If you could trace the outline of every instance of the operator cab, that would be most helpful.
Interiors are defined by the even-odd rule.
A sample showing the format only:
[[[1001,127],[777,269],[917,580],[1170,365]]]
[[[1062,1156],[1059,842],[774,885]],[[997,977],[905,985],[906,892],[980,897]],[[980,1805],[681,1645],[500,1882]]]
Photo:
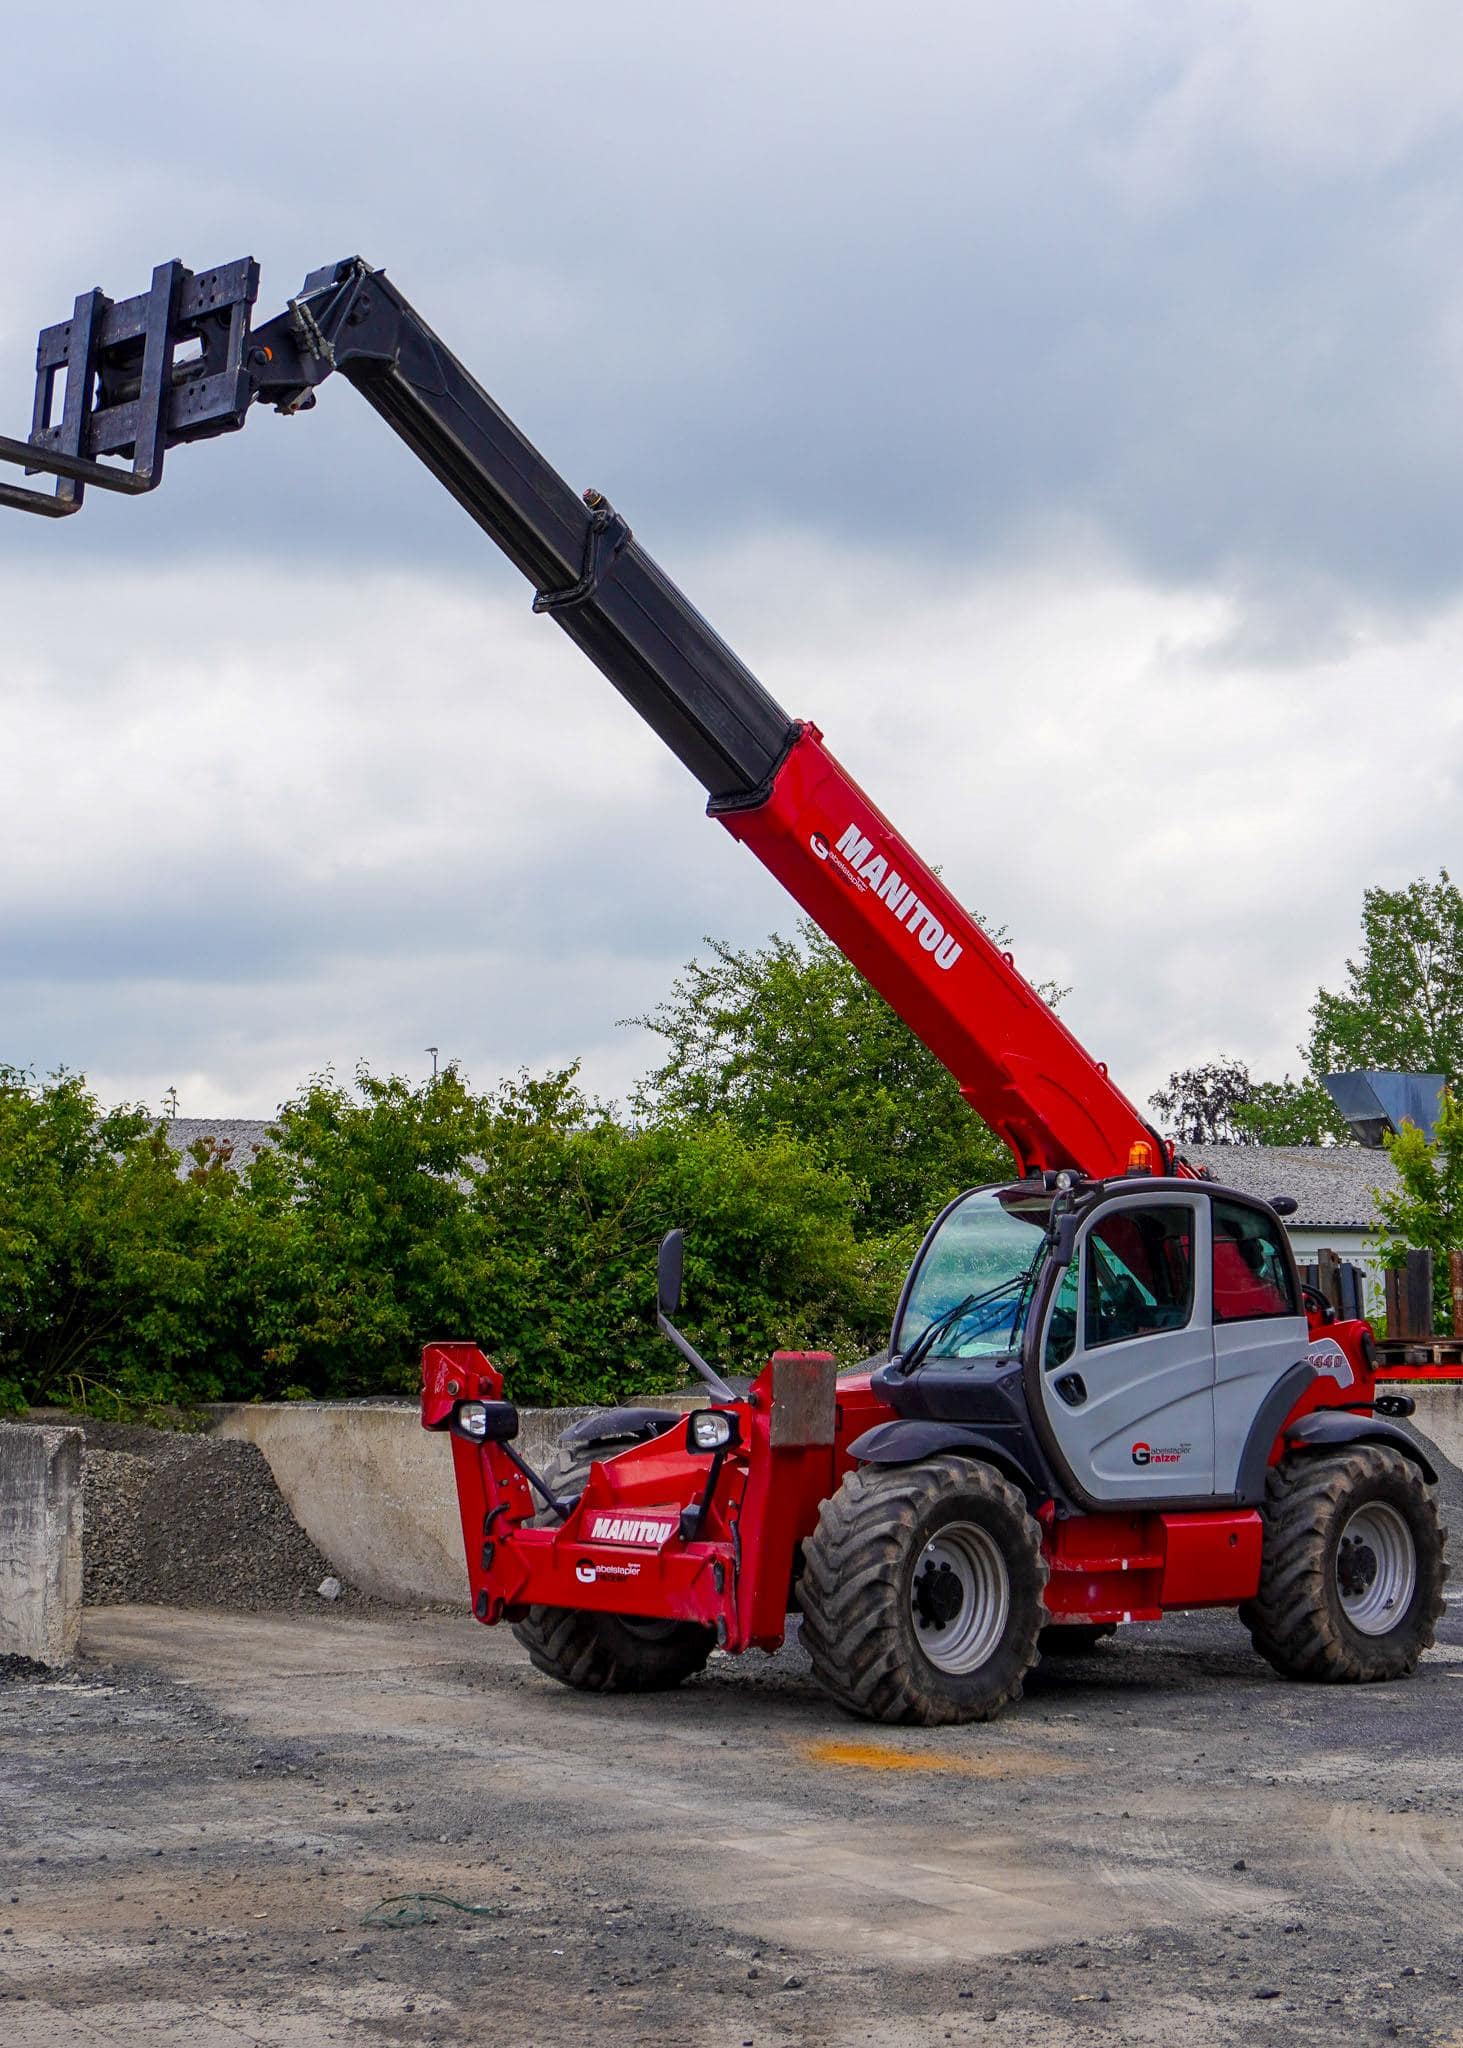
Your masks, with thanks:
[[[889,1364],[875,1373],[874,1386],[899,1416],[992,1429],[1055,1496],[1085,1505],[1151,1500],[1234,1499],[1250,1489],[1257,1438],[1274,1439],[1269,1409],[1296,1397],[1309,1338],[1294,1257],[1279,1217],[1266,1203],[1212,1183],[1165,1176],[1054,1184],[1051,1176],[969,1191],[950,1204],[932,1226],[909,1274],[896,1311]]]

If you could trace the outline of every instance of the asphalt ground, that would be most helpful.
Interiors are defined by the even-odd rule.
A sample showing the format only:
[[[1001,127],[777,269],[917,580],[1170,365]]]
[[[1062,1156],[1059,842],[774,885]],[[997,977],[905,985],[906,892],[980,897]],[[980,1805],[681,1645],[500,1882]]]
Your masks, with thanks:
[[[1031,1676],[1024,1701],[993,1726],[898,1732],[852,1722],[816,1692],[795,1645],[776,1658],[719,1659],[678,1693],[642,1698],[580,1697],[535,1674],[507,1632],[441,1613],[365,1619],[331,1610],[272,1616],[125,1606],[89,1610],[80,1665],[62,1679],[0,1678],[0,2041],[6,2048],[187,2043],[190,2048],[312,2048],[319,2043],[640,2044],[785,2048],[785,2044],[1221,2044],[1463,2040],[1463,1606],[1456,1587],[1436,1646],[1413,1681],[1355,1689],[1285,1685],[1258,1662],[1232,1615],[1182,1616],[1125,1631],[1087,1660],[1050,1660]]]

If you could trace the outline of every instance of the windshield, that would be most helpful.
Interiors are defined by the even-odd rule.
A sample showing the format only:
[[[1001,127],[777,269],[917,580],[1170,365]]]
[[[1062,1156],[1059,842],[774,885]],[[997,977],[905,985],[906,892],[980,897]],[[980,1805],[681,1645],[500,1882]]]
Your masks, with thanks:
[[[931,1325],[948,1316],[950,1324],[933,1342],[930,1356],[972,1358],[1004,1355],[1018,1348],[1034,1281],[1045,1247],[1052,1197],[1039,1189],[980,1189],[964,1197],[946,1216],[924,1252],[893,1338],[892,1351],[905,1354]]]

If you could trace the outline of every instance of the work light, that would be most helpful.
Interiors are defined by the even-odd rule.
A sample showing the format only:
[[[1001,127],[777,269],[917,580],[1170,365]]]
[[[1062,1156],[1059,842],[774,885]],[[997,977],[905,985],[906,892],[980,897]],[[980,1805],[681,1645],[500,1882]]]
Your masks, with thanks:
[[[737,1440],[737,1425],[735,1415],[725,1411],[709,1410],[693,1412],[688,1418],[687,1445],[689,1450],[705,1454],[715,1454],[729,1449]]]

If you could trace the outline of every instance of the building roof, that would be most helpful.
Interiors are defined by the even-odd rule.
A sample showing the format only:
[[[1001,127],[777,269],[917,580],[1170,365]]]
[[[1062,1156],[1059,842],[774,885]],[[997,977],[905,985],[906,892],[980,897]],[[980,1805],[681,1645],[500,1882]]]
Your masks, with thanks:
[[[271,1142],[267,1134],[271,1126],[270,1120],[231,1118],[176,1118],[162,1120],[162,1128],[171,1146],[180,1155],[180,1173],[193,1165],[186,1155],[190,1146],[200,1140],[212,1140],[218,1145],[231,1147],[231,1164],[244,1167],[256,1151],[268,1148]]]
[[[1239,1191],[1265,1197],[1289,1194],[1299,1204],[1295,1214],[1286,1219],[1291,1228],[1338,1228],[1372,1231],[1378,1224],[1375,1196],[1377,1189],[1396,1189],[1397,1173],[1387,1152],[1357,1145],[1287,1146],[1211,1144],[1180,1146],[1183,1157]]]

